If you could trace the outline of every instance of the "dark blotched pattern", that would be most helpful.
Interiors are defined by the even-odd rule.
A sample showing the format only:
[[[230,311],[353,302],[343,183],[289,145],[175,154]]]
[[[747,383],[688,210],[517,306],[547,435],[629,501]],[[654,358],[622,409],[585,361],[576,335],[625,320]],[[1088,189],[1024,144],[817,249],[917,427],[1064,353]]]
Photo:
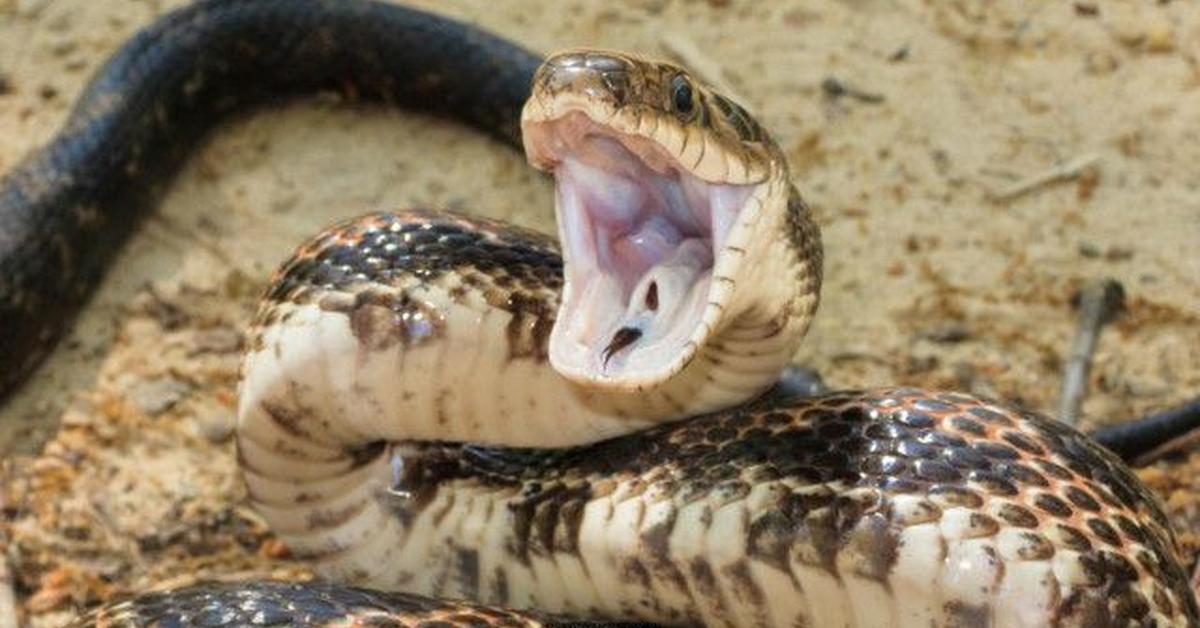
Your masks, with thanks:
[[[766,399],[735,410],[687,420],[590,446],[557,451],[429,445],[424,463],[414,462],[405,490],[429,492],[459,477],[521,488],[521,497],[508,506],[515,513],[511,547],[517,560],[528,561],[529,553],[578,552],[578,538],[561,530],[578,530],[582,506],[616,483],[629,483],[681,506],[702,499],[724,504],[745,498],[755,485],[776,484],[782,487],[768,506],[748,511],[747,560],[761,560],[788,572],[793,557],[838,576],[838,554],[852,551],[861,558],[856,575],[886,582],[894,564],[898,539],[907,525],[938,521],[949,508],[973,509],[966,533],[972,538],[995,536],[1003,527],[1023,530],[1017,550],[1021,560],[1051,560],[1058,551],[1077,551],[1084,584],[1062,588],[1059,613],[1074,618],[1111,617],[1121,621],[1144,619],[1153,611],[1197,620],[1198,614],[1169,524],[1156,499],[1116,457],[1066,425],[968,395],[899,389],[836,393],[814,398]],[[678,563],[667,550],[674,523],[642,533],[641,546],[646,552],[630,575],[682,582]],[[898,513],[894,500],[901,496],[922,498],[923,513]],[[987,615],[989,608],[963,608],[961,612]],[[746,596],[756,594],[754,582],[745,580]],[[804,491],[817,484],[832,490]]]
[[[478,295],[488,306],[512,314],[505,331],[510,356],[545,360],[547,341],[555,320],[562,281],[562,261],[556,242],[546,235],[497,221],[445,212],[408,210],[361,216],[331,227],[301,246],[276,274],[251,327],[251,346],[260,350],[264,331],[284,319],[299,305],[315,303],[324,310],[346,313],[356,336],[368,347],[383,348],[395,342],[424,341],[446,333],[442,301],[434,303],[423,297],[427,289],[438,287],[447,291],[452,301]]]
[[[382,213],[356,218],[330,228],[300,247],[278,273],[266,298],[272,301],[304,302],[311,290],[349,291],[362,284],[395,285],[411,277],[432,284],[448,273],[464,276],[481,274],[498,287],[558,290],[562,283],[562,261],[556,242],[548,236],[505,223],[447,212],[412,210],[394,213]]]

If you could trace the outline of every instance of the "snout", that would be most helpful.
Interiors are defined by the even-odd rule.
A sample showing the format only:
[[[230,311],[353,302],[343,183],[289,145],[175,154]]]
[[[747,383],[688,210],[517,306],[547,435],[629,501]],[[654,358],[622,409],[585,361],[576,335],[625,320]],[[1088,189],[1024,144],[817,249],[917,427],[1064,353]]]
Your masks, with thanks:
[[[535,75],[534,82],[535,92],[540,91],[549,96],[555,96],[564,92],[575,93],[596,102],[602,102],[618,108],[626,103],[630,94],[633,63],[622,55],[601,51],[568,51],[553,54],[546,60]]]

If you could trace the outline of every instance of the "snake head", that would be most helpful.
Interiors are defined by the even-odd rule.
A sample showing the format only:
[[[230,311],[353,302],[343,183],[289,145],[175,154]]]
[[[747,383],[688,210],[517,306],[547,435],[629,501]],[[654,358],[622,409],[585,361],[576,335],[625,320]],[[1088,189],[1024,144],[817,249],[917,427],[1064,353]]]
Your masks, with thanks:
[[[550,56],[534,75],[532,95],[524,110],[523,123],[528,158],[537,167],[551,171],[559,161],[561,145],[549,138],[528,135],[540,124],[580,115],[614,132],[646,139],[645,145],[629,147],[658,171],[682,166],[688,173],[711,183],[750,185],[764,182],[783,161],[773,140],[744,108],[695,79],[687,70],[673,64],[641,58],[627,53],[590,50],[567,50]]]
[[[594,387],[642,392],[675,381],[704,355],[709,363],[690,372],[704,375],[681,388],[690,398],[693,388],[724,375],[741,396],[770,385],[799,342],[815,303],[819,271],[789,284],[795,269],[814,267],[813,243],[802,240],[814,231],[802,204],[791,204],[787,169],[778,146],[743,108],[696,80],[682,67],[620,53],[588,50],[551,55],[536,72],[522,121],[526,153],[531,164],[556,176],[558,229],[564,248],[566,284],[549,351],[553,367],[566,378]],[[715,354],[741,348],[757,355],[733,368]],[[782,285],[762,287],[763,273],[779,275]],[[752,349],[737,338],[772,344]],[[707,401],[698,405],[679,403],[691,412],[708,406]]]

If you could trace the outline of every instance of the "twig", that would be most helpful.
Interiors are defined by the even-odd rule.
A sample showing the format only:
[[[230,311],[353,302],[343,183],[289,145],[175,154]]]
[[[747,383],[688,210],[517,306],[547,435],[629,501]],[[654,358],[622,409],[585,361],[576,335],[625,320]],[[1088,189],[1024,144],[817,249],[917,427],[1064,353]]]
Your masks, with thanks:
[[[885,98],[882,94],[872,92],[868,92],[849,85],[833,77],[827,77],[822,81],[821,86],[824,93],[832,99],[843,97],[847,97],[855,99],[865,103],[876,104],[884,102]]]
[[[1078,415],[1083,396],[1086,391],[1093,355],[1101,328],[1119,314],[1124,305],[1124,290],[1120,283],[1112,279],[1105,279],[1092,282],[1082,288],[1074,298],[1080,312],[1079,324],[1064,371],[1059,414],[1059,420],[1073,425]]]
[[[829,388],[816,370],[796,365],[788,365],[784,370],[775,386],[771,389],[770,394],[781,398],[794,397],[812,397],[828,392]]]
[[[992,201],[1006,201],[1023,195],[1036,189],[1053,183],[1071,180],[1077,178],[1100,159],[1099,154],[1091,153],[1061,164],[1041,173],[1028,177],[990,195]]]
[[[886,366],[893,364],[887,359],[869,351],[863,350],[846,350],[834,354],[830,356],[831,361],[838,363],[861,361],[873,363]]]
[[[1179,452],[1192,449],[1200,444],[1200,430],[1194,430],[1169,440],[1149,451],[1134,458],[1131,464],[1135,467],[1145,466],[1155,461]]]
[[[1091,432],[1089,436],[1128,462],[1140,466],[1189,447],[1200,441],[1200,398],[1194,398],[1180,405],[1135,419],[1105,426]]]
[[[735,101],[742,106],[748,109],[754,109],[753,104],[728,81],[721,65],[706,54],[692,41],[687,37],[676,32],[668,32],[663,34],[660,41],[662,46],[667,53],[686,66],[698,77],[704,82],[715,88],[725,96]]]

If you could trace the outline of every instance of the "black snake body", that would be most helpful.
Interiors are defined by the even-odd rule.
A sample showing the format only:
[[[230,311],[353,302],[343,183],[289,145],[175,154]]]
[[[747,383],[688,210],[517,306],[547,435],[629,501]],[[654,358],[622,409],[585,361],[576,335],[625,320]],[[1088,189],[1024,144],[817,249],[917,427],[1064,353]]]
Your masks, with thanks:
[[[0,375],[0,397],[26,379],[66,330],[119,248],[202,137],[231,113],[290,96],[328,90],[449,115],[515,147],[520,147],[519,115],[540,58],[508,41],[460,22],[399,6],[375,2],[316,2],[285,0],[207,0],[171,13],[136,35],[98,73],[80,97],[60,133],[47,146],[31,155],[0,182]]]

